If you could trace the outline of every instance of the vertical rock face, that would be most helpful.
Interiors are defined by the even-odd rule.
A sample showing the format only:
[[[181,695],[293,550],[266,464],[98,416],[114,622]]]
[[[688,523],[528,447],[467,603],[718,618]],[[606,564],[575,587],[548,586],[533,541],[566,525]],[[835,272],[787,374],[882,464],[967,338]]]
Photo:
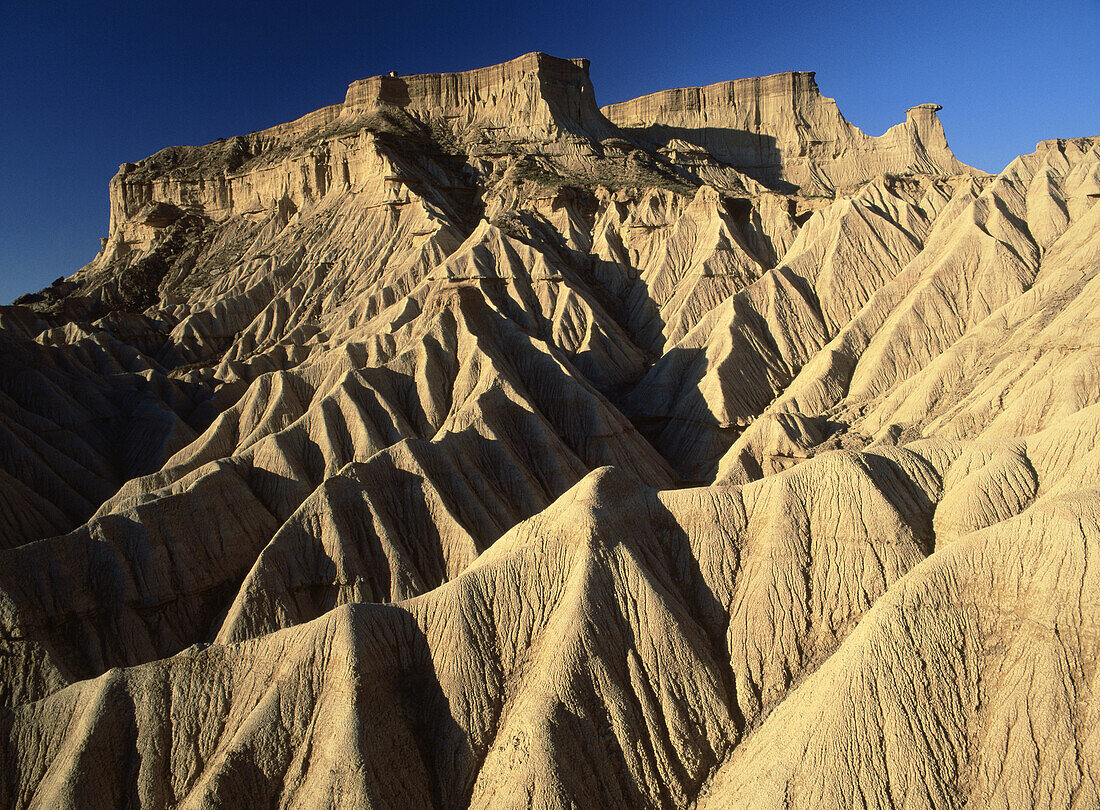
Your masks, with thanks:
[[[610,121],[657,146],[675,138],[702,147],[720,160],[730,163],[766,184],[785,183],[801,188],[804,193],[821,193],[862,183],[877,175],[891,173],[957,174],[972,171],[952,155],[936,113],[941,107],[926,103],[909,109],[906,120],[878,138],[868,136],[843,118],[834,100],[821,95],[812,72],[787,72],[759,78],[737,79],[707,86],[663,91],[602,108]]]
[[[584,62],[532,54],[495,67],[454,74],[376,77],[352,84],[344,101],[277,127],[200,147],[174,147],[123,168],[111,184],[111,231],[94,262],[0,313],[0,808],[240,807],[975,808],[1100,806],[1096,630],[1100,615],[1100,138],[1048,140],[992,178],[954,162],[931,104],[877,139],[852,128],[804,72],[656,94],[599,112]]]
[[[109,241],[127,225],[141,233],[145,221],[132,222],[141,209],[152,201],[166,201],[182,207],[196,206],[213,219],[267,210],[286,198],[296,209],[336,187],[354,186],[360,178],[362,163],[380,160],[373,150],[373,139],[360,137],[371,120],[390,118],[387,128],[408,135],[430,135],[433,126],[436,133],[491,152],[522,146],[524,152],[567,155],[579,152],[593,156],[595,143],[617,133],[596,106],[586,60],[564,60],[536,52],[500,65],[459,73],[372,77],[350,84],[343,104],[328,106],[287,124],[202,147],[175,147],[136,164],[123,164],[110,184],[111,214]]]
[[[613,129],[598,110],[588,72],[588,59],[565,60],[539,53],[531,53],[503,64],[460,73],[374,77],[351,83],[344,104],[344,111],[390,105],[403,109],[423,120],[443,119],[460,131],[479,130],[478,135],[499,140],[509,138],[527,142],[533,138],[551,142],[566,134],[598,140],[611,136]]]

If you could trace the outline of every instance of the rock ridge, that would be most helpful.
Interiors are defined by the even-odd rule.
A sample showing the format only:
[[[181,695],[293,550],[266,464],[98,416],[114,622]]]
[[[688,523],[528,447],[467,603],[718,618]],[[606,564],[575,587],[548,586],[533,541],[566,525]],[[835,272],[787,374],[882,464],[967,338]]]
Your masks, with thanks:
[[[425,119],[445,119],[462,130],[477,126],[486,136],[528,139],[532,136],[552,140],[565,133],[597,140],[610,136],[612,129],[598,109],[588,71],[589,61],[585,59],[562,59],[539,52],[532,52],[502,64],[461,72],[401,76],[393,75],[376,76],[354,82],[349,86],[344,104],[344,112],[387,105],[399,107]]]
[[[884,173],[983,174],[959,162],[950,151],[938,116],[939,104],[922,104],[909,108],[906,121],[878,137],[870,137],[844,119],[834,99],[822,96],[812,71],[791,71],[766,76],[723,81],[708,86],[665,90],[601,108],[612,122],[659,148],[673,138],[697,145],[764,183],[799,187],[803,193],[827,194]]]
[[[583,62],[535,55],[468,73],[365,79],[344,102],[283,126],[201,147],[173,147],[126,169],[112,186],[112,235],[95,263],[0,312],[0,808],[526,808],[979,808],[1100,806],[1100,680],[1100,139],[1047,140],[991,178],[949,165],[934,104],[917,104],[886,137],[869,138],[848,124],[805,72],[673,92],[681,111],[706,125],[645,124],[604,138]],[[716,153],[740,145],[789,173],[766,188]]]

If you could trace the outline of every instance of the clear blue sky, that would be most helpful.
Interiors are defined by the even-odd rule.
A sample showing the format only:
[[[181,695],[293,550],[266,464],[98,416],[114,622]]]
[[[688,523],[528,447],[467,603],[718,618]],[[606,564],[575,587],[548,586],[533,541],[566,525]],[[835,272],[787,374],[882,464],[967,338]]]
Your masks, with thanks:
[[[76,270],[94,256],[108,223],[107,183],[122,161],[136,160],[170,144],[201,143],[277,124],[341,99],[349,81],[391,70],[407,73],[463,70],[500,62],[532,50],[589,59],[599,104],[615,102],[656,90],[790,70],[814,70],[823,93],[836,99],[847,118],[874,136],[903,119],[905,108],[926,101],[939,102],[950,143],[961,160],[994,172],[1042,139],[1100,134],[1100,0],[865,2],[611,2],[563,0],[439,3],[411,0],[291,3],[190,0],[186,2],[0,2],[0,172],[0,304]]]

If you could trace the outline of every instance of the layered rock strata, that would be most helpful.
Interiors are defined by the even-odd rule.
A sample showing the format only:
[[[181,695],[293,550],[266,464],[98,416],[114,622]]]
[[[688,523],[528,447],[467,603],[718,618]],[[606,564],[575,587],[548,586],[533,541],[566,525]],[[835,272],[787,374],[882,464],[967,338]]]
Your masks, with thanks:
[[[952,155],[937,113],[942,108],[935,104],[920,104],[907,110],[905,123],[897,124],[880,137],[870,137],[844,119],[834,100],[821,95],[813,72],[789,72],[763,77],[720,82],[709,86],[667,90],[602,108],[609,120],[658,148],[676,141],[690,143],[766,184],[798,187],[805,193],[826,193],[855,185],[881,174],[961,174],[970,170]]]
[[[126,168],[111,182],[112,230],[92,264],[0,313],[0,806],[17,808],[220,807],[1090,807],[1098,804],[1095,687],[1100,470],[1100,138],[1049,140],[989,178],[952,159],[930,107],[877,140],[852,129],[804,73],[665,93],[598,111],[584,62],[534,55],[470,73],[369,79],[353,84],[344,103],[241,139],[167,150]],[[782,147],[759,152],[762,134]]]

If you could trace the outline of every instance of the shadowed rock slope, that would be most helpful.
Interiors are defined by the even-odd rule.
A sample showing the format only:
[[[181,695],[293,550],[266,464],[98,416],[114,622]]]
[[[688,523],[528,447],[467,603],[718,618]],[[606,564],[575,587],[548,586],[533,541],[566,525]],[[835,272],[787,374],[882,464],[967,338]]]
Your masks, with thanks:
[[[834,100],[821,95],[812,72],[788,72],[769,76],[722,82],[710,86],[663,91],[603,108],[608,119],[660,148],[683,149],[677,142],[693,145],[769,184],[786,183],[800,188],[803,193],[822,193],[859,183],[876,174],[897,173],[955,174],[973,172],[952,155],[937,113],[941,108],[938,104],[921,103],[906,111],[906,120],[877,138],[868,136],[843,118]]]
[[[990,178],[954,159],[930,104],[911,109],[907,122],[874,139],[850,126],[807,74],[780,74],[597,107],[585,62],[531,54],[502,65],[454,74],[376,77],[351,84],[344,101],[284,125],[199,147],[174,147],[121,169],[110,185],[111,224],[99,255],[74,275],[0,310],[0,806],[22,808],[459,807],[1095,807],[1100,753],[1094,694],[1100,567],[1100,139],[1050,140]]]

